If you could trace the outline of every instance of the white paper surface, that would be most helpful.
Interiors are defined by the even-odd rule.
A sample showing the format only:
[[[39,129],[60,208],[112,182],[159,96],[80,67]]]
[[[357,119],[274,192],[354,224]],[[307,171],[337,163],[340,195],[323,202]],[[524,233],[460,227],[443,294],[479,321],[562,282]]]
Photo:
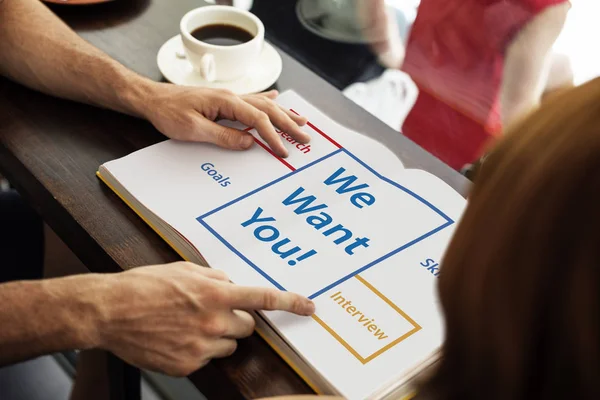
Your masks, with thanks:
[[[395,155],[379,143],[344,128],[326,117],[294,92],[285,92],[277,101],[307,117],[311,123],[303,129],[313,137],[309,147],[296,143],[283,134],[291,155],[283,161],[258,145],[243,153],[226,151],[210,145],[166,141],[104,165],[138,200],[172,226],[195,245],[212,267],[224,270],[237,284],[280,288],[312,297],[317,305],[316,318],[298,317],[278,312],[266,313],[267,317],[293,347],[348,399],[364,399],[395,376],[399,376],[427,356],[441,344],[443,331],[435,293],[439,262],[465,205],[465,200],[440,180],[423,171],[405,170]]]

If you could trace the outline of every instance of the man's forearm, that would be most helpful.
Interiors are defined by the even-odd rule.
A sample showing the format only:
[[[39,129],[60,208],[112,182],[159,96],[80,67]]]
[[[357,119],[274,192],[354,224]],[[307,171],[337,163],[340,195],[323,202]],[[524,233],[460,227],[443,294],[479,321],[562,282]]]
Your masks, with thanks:
[[[40,281],[26,281],[0,284],[0,366],[31,358],[44,354],[70,349],[86,349],[98,346],[99,342],[97,324],[103,317],[99,307],[99,301],[94,294],[99,287],[108,283],[97,275],[89,275]]]
[[[5,0],[0,2],[0,74],[34,89],[59,97],[87,103],[141,117],[138,99],[144,98],[151,82],[129,70],[81,38],[52,13],[38,0]]]
[[[274,103],[277,93],[273,91],[261,94],[239,96],[225,90],[189,87],[156,82],[136,74],[81,38],[53,14],[38,0],[0,0],[0,76],[4,75],[29,87],[55,96],[86,103],[147,119],[162,133],[172,139],[190,141],[209,142],[228,149],[241,150],[249,148],[255,142],[248,132],[222,126],[214,122],[216,118],[236,120],[247,126],[253,126],[278,156],[286,157],[288,153],[273,125],[288,133],[301,143],[307,143],[311,137],[298,126],[306,123],[305,119]]]

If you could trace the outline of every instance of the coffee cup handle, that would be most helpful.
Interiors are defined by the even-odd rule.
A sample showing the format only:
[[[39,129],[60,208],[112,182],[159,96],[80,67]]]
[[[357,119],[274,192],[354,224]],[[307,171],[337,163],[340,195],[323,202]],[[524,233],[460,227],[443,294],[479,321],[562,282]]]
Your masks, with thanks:
[[[208,82],[213,82],[216,77],[216,67],[214,57],[212,54],[207,53],[202,56],[200,63],[199,71],[203,79]]]

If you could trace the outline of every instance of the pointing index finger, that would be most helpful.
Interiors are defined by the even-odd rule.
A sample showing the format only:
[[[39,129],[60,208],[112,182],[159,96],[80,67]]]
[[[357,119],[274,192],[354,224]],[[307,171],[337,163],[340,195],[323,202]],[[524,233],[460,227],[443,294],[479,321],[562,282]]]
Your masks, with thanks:
[[[290,312],[295,314],[308,316],[313,314],[315,310],[314,303],[306,297],[293,293],[270,288],[250,287],[232,285],[229,289],[230,297],[229,304],[233,309],[250,310],[278,310]]]

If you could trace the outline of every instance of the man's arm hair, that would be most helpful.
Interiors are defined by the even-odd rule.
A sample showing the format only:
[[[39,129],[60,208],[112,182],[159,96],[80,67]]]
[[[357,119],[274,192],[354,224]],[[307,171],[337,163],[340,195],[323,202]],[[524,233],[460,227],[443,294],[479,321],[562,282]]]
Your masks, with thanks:
[[[145,87],[149,80],[136,74],[81,38],[38,0],[0,0],[0,74],[31,88],[54,96],[90,104],[134,115],[140,115],[131,100],[143,98]]]
[[[107,282],[98,275],[90,274],[73,277],[52,279],[37,281],[23,281],[0,284],[0,366],[5,365],[50,353],[71,349],[89,349],[97,346],[99,342],[97,324],[103,317],[99,307],[101,299],[97,298],[99,291]]]
[[[551,63],[551,48],[563,28],[570,5],[566,3],[548,7],[535,17],[521,30],[510,44],[506,52],[500,98],[501,102],[501,115],[504,128],[509,126],[520,118],[524,116],[538,106],[549,74]]]

